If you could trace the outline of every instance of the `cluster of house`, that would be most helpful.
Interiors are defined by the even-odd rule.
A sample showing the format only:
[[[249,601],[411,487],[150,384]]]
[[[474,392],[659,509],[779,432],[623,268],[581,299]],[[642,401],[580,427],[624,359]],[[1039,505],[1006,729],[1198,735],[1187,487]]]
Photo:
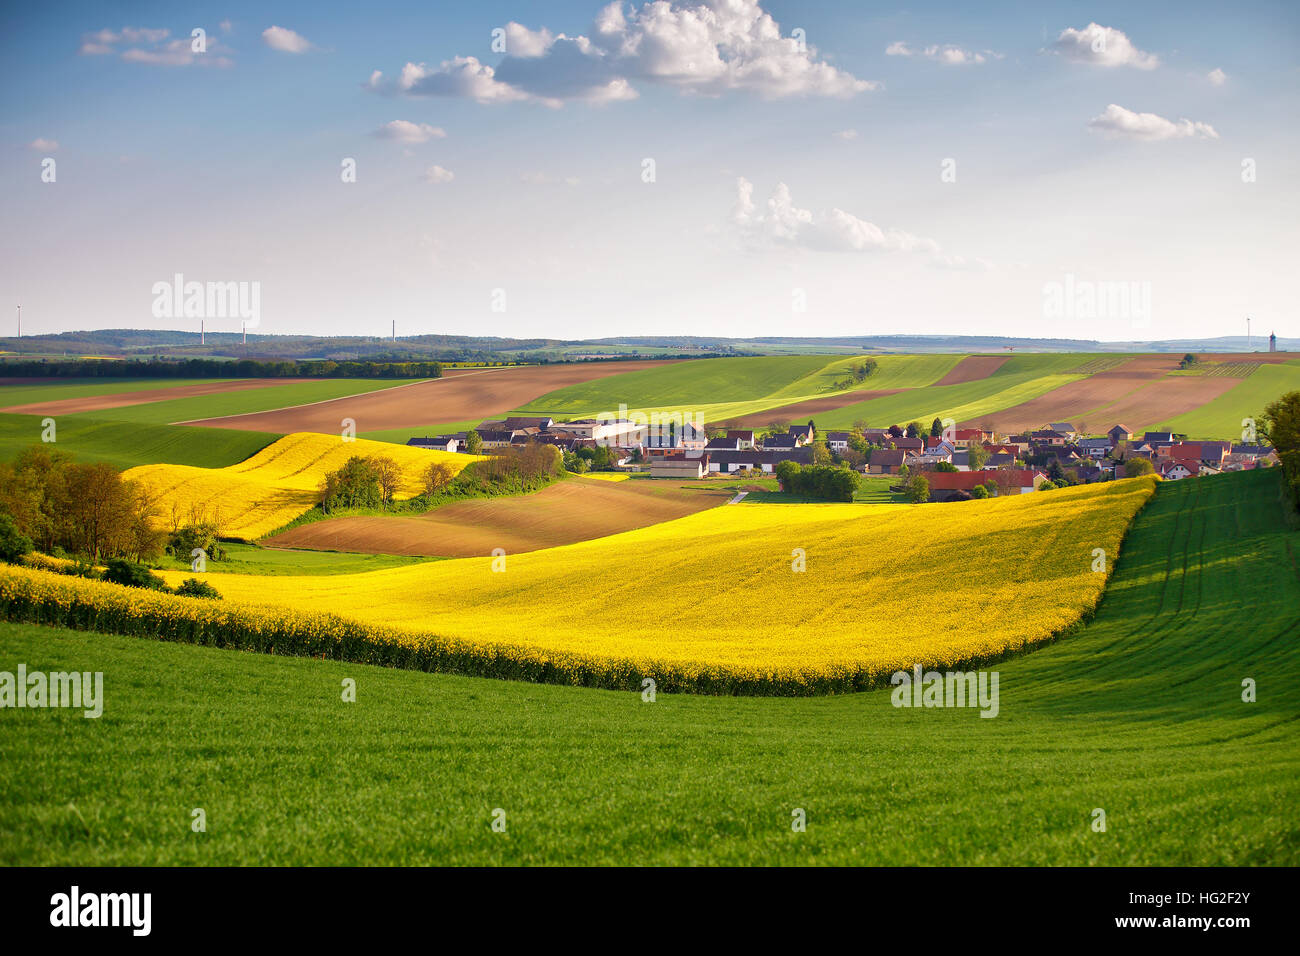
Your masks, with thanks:
[[[952,429],[940,436],[908,437],[900,427],[861,429],[861,436],[873,449],[861,471],[869,475],[924,474],[930,484],[932,501],[968,496],[977,485],[996,485],[1000,494],[1032,492],[1058,473],[1082,484],[1124,476],[1124,461],[1145,457],[1163,479],[1176,479],[1277,464],[1276,454],[1267,446],[1216,441],[1179,441],[1169,432],[1146,432],[1139,436],[1120,423],[1100,437],[1082,437],[1070,422],[1058,422],[1021,434],[1000,435],[978,428]],[[554,445],[565,451],[601,446],[613,450],[616,467],[647,467],[652,478],[701,478],[710,473],[773,472],[781,460],[812,464],[814,441],[824,441],[829,452],[846,453],[854,436],[849,431],[818,432],[812,422],[789,426],[786,431],[759,437],[752,429],[731,429],[723,436],[707,438],[701,425],[687,421],[665,430],[625,418],[582,419],[559,423],[549,417],[518,416],[483,422],[476,429],[484,451],[534,442]],[[455,452],[465,450],[466,432],[410,439],[408,445]]]

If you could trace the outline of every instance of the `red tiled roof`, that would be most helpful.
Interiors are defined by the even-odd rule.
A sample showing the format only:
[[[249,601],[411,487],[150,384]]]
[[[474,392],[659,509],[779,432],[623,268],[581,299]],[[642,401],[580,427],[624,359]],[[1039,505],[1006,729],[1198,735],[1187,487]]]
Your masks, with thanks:
[[[1034,476],[1042,473],[1029,469],[1000,469],[963,472],[927,472],[926,477],[932,491],[941,490],[970,490],[991,480],[999,484],[1006,484],[1017,487],[1028,487],[1034,483]]]

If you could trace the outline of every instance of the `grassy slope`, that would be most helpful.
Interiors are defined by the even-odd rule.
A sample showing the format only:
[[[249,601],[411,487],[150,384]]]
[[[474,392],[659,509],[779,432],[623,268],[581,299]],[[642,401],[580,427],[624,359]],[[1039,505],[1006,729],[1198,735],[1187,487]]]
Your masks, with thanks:
[[[105,378],[51,378],[39,384],[8,384],[6,379],[0,378],[0,408],[29,403],[98,396],[235,380],[216,378],[183,379]]]
[[[191,465],[209,468],[225,467],[246,459],[281,436],[269,433],[221,429],[139,424],[99,419],[78,415],[57,417],[55,448],[83,461],[106,461],[122,469],[156,463]],[[41,443],[42,419],[38,416],[0,414],[0,459],[10,460],[28,446]]]
[[[1154,427],[1164,428],[1197,437],[1241,441],[1242,419],[1249,417],[1257,417],[1268,403],[1277,399],[1283,394],[1300,388],[1300,361],[1273,365],[1262,365],[1227,392],[1193,411],[1165,421]]]
[[[405,565],[429,559],[387,555],[375,555],[345,552],[266,548],[254,545],[230,542],[222,545],[228,554],[226,560],[209,563],[209,569],[235,573],[277,576],[307,574],[342,574],[355,573]],[[190,561],[163,556],[155,566],[169,570],[190,570]]]
[[[1300,535],[1280,530],[1277,473],[1263,472],[1165,484],[1134,525],[1108,594],[1093,623],[1059,643],[1001,664],[1001,715],[988,721],[970,710],[897,710],[884,692],[815,699],[719,698],[663,695],[648,705],[638,695],[422,674],[0,624],[0,668],[104,670],[107,710],[97,722],[66,711],[0,710],[0,862],[53,864],[406,863],[570,863],[1297,864],[1300,835],[1293,817],[1300,789],[1297,551]],[[1259,703],[1240,702],[1240,680],[1259,679]],[[358,703],[339,701],[343,677],[356,678]],[[208,833],[189,831],[193,807],[207,810]],[[790,832],[794,807],[808,811],[807,833]],[[1096,806],[1109,815],[1106,834],[1089,830]],[[492,810],[506,809],[507,833],[490,831]]]
[[[850,427],[855,421],[864,420],[871,425],[881,427],[918,420],[928,424],[936,417],[951,417],[958,421],[970,421],[981,415],[1019,404],[1084,376],[1071,372],[1084,360],[1083,356],[1071,354],[1014,355],[992,375],[982,379],[954,385],[924,387],[819,413],[815,419],[822,428]]]
[[[103,418],[145,424],[163,424],[250,413],[335,399],[413,383],[414,379],[330,379],[320,381],[298,382],[233,392],[161,401],[84,414],[89,417]]]

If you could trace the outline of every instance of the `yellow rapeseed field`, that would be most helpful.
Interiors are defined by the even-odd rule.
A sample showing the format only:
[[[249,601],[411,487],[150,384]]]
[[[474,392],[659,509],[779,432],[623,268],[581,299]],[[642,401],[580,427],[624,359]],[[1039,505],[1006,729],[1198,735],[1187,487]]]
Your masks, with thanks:
[[[323,477],[354,456],[381,456],[391,458],[402,468],[404,480],[398,498],[409,498],[423,491],[423,473],[433,461],[446,461],[458,472],[477,457],[361,439],[345,442],[340,436],[304,432],[287,435],[241,463],[218,469],[166,464],[140,466],[127,471],[123,477],[142,483],[159,504],[164,522],[170,525],[173,512],[185,519],[195,508],[219,523],[222,536],[250,541],[277,529],[309,510],[316,501],[316,492]]]
[[[917,663],[936,666],[983,661],[1044,640],[1076,621],[1099,600],[1128,523],[1154,492],[1155,478],[1141,478],[982,501],[921,506],[737,504],[602,539],[524,554],[440,561],[356,574],[267,578],[225,573],[210,564],[207,578],[231,604],[293,615],[328,614],[420,643],[432,640],[479,649],[486,673],[498,673],[512,659],[548,668],[540,679],[615,686],[635,674],[662,677],[664,685],[710,689],[780,687],[781,694],[864,686]],[[1104,571],[1099,571],[1095,548],[1105,551]],[[169,585],[189,575],[169,571]]]

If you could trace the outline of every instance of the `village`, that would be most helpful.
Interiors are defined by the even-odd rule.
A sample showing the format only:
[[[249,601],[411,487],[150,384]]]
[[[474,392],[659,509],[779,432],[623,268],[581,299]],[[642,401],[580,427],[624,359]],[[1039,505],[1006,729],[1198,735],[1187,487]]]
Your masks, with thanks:
[[[1024,433],[1002,434],[976,427],[960,428],[936,418],[928,430],[918,423],[873,427],[860,423],[851,430],[819,431],[812,419],[805,424],[774,423],[762,430],[701,425],[676,415],[668,426],[622,417],[586,418],[561,422],[545,416],[520,416],[484,421],[470,432],[410,438],[407,445],[450,452],[483,453],[535,443],[559,447],[569,471],[604,471],[646,474],[651,478],[702,479],[714,474],[739,477],[773,475],[781,463],[847,468],[865,477],[895,477],[899,488],[918,476],[925,478],[923,501],[951,501],[1021,493],[1153,473],[1169,481],[1277,465],[1277,454],[1266,444],[1190,439],[1166,430],[1137,433],[1120,422],[1101,435],[1085,435],[1070,422],[1054,422]]]

